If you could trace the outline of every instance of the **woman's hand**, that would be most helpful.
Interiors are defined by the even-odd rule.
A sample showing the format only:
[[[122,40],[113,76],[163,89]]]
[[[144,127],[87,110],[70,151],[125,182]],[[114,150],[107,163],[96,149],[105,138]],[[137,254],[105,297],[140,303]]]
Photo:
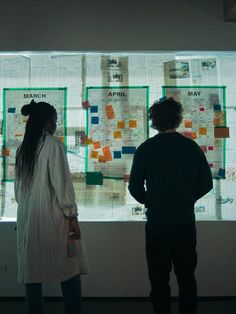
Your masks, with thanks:
[[[69,238],[72,240],[79,240],[81,238],[81,234],[80,230],[79,223],[76,217],[74,217],[69,220]]]

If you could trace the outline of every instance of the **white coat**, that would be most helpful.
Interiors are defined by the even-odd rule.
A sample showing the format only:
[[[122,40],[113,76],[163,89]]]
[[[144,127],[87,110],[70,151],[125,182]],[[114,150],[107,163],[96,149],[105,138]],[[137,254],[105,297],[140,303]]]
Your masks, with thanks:
[[[69,229],[69,222],[68,217],[77,213],[77,209],[72,181],[67,159],[63,146],[57,138],[51,135],[47,134],[43,145],[40,151],[30,187],[25,194],[22,193],[19,182],[15,180],[15,197],[18,204],[17,215],[17,247],[18,269],[18,282],[26,283],[61,282],[69,279],[76,275],[81,273],[80,260],[80,256],[72,257],[67,257],[67,244]]]

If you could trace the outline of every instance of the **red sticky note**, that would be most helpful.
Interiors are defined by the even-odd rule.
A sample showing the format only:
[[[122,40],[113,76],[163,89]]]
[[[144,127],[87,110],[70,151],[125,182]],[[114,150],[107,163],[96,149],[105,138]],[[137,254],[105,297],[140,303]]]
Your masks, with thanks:
[[[90,102],[87,100],[83,101],[82,102],[82,107],[85,109],[89,107],[90,107]]]
[[[229,128],[227,127],[215,127],[214,130],[214,137],[217,138],[229,138]]]

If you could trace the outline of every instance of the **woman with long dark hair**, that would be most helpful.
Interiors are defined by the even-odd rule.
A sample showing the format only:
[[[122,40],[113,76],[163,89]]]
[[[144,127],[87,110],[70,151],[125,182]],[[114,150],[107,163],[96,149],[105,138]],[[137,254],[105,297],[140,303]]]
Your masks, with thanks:
[[[51,282],[60,282],[63,294],[66,313],[81,313],[81,289],[80,274],[84,272],[82,268],[76,240],[80,239],[80,230],[77,218],[77,209],[72,181],[64,148],[59,139],[53,136],[56,129],[57,113],[54,107],[45,102],[32,102],[22,107],[21,112],[24,116],[28,116],[24,138],[16,153],[16,166],[15,197],[18,204],[17,215],[17,246],[18,268],[18,281],[25,284],[26,301],[29,313],[44,313],[42,291],[42,283]]]

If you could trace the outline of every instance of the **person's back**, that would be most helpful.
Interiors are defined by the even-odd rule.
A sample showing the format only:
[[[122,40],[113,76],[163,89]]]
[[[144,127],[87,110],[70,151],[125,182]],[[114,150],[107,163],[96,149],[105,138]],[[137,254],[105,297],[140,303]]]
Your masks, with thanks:
[[[171,269],[173,264],[179,287],[179,308],[181,314],[195,314],[197,306],[197,287],[194,273],[197,262],[194,205],[197,200],[212,189],[212,177],[208,163],[204,154],[196,143],[180,134],[176,131],[182,119],[182,105],[171,98],[165,100],[156,102],[150,107],[149,112],[153,128],[159,131],[157,135],[149,139],[139,146],[134,154],[129,183],[129,189],[132,196],[139,202],[145,205],[146,209],[147,222],[145,227],[146,241],[146,255],[151,286],[150,296],[155,314],[164,313],[171,313],[170,299],[171,293],[169,283]]]
[[[129,187],[131,194],[136,198],[140,198],[142,194],[137,188],[139,180],[142,180],[142,176],[145,175],[146,187],[145,198],[138,200],[146,205],[144,207],[158,211],[173,212],[179,211],[181,212],[194,210],[194,203],[204,194],[206,190],[210,189],[208,176],[205,176],[206,171],[210,173],[209,167],[207,166],[204,154],[196,143],[177,132],[164,133],[164,131],[149,139],[141,145],[137,150],[136,157],[134,161],[133,167],[137,167],[140,171],[135,173],[135,178],[132,177],[135,172],[131,172],[131,177]],[[145,174],[142,173],[142,169],[145,169]]]

